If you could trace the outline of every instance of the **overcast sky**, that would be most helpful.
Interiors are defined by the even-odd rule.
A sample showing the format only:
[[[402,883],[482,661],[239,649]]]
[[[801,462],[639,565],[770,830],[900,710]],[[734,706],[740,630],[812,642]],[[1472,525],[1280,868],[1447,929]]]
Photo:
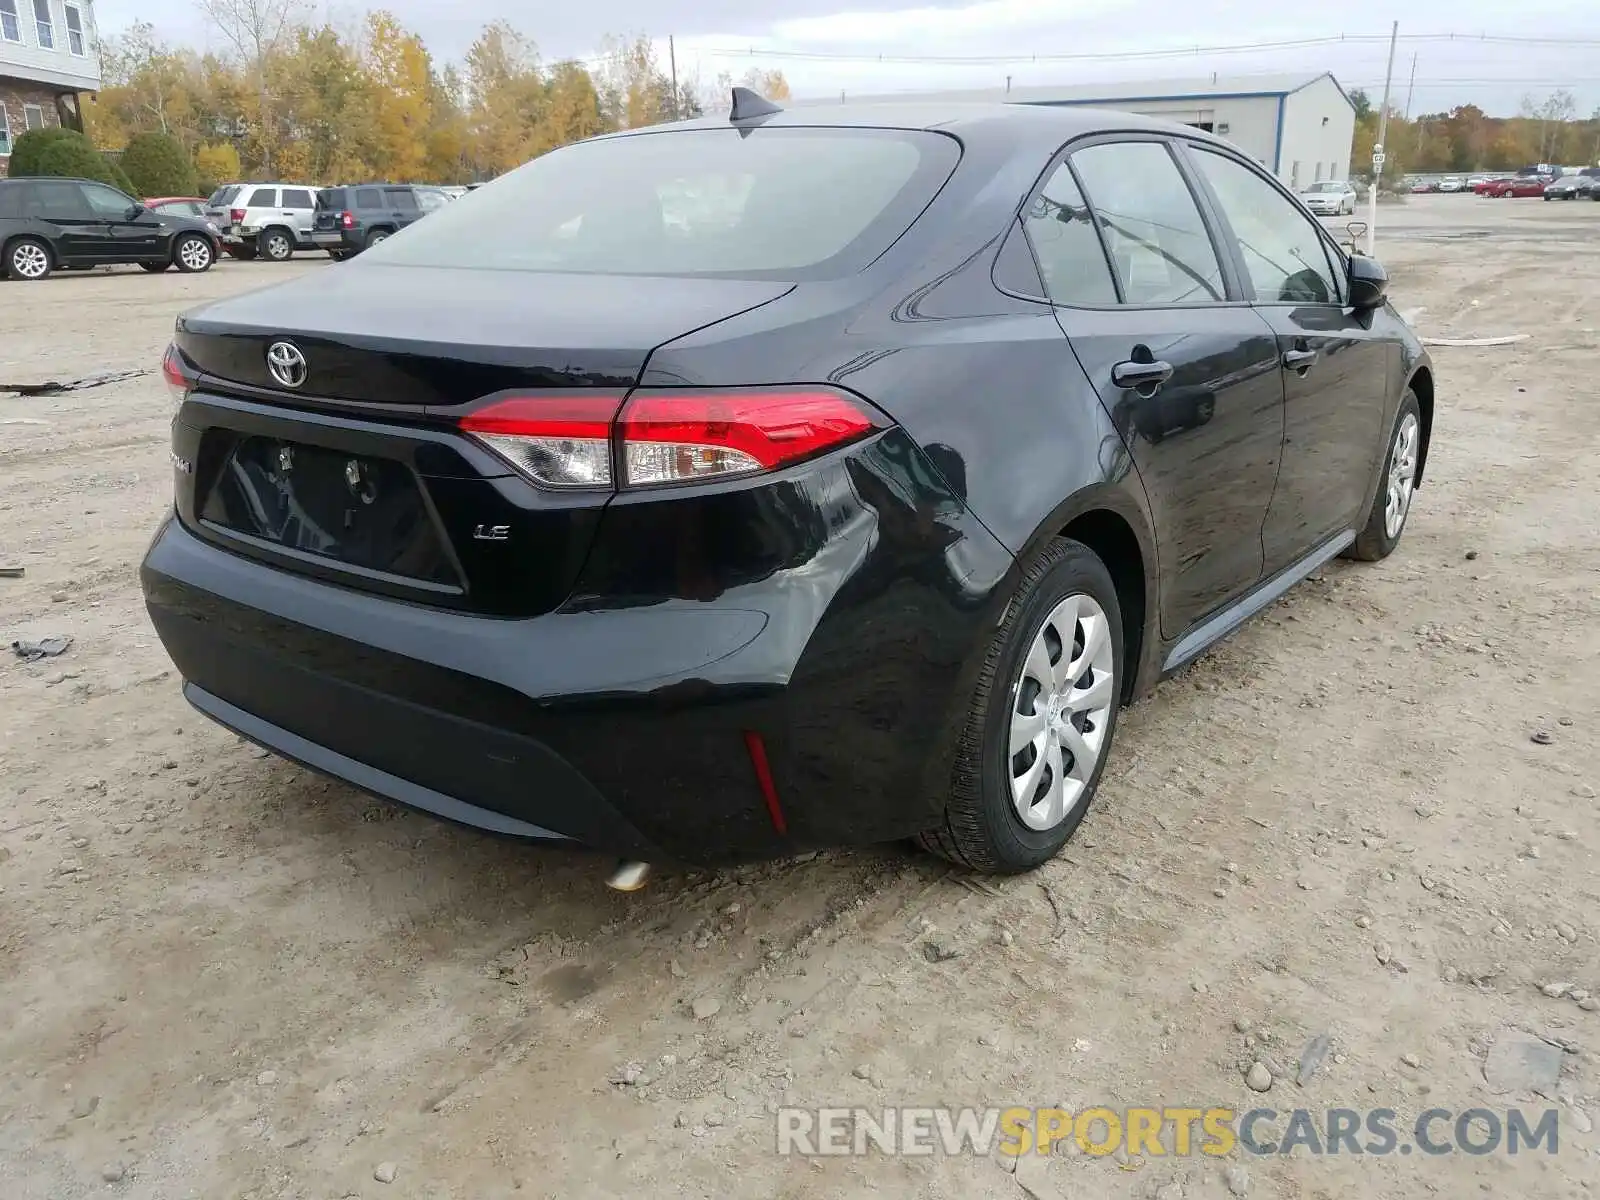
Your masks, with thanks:
[[[1382,91],[1387,45],[1376,41],[1266,51],[1193,54],[1168,59],[1028,62],[1021,55],[1103,54],[1223,46],[1343,35],[1384,39],[1395,16],[1403,18],[1395,69],[1395,104],[1405,107],[1416,53],[1412,115],[1473,101],[1499,116],[1514,113],[1525,94],[1541,98],[1558,86],[1572,90],[1584,115],[1600,107],[1600,0],[1522,0],[1514,5],[1486,0],[1412,0],[1403,13],[1370,0],[1344,0],[1336,6],[1293,3],[1226,6],[1175,0],[927,0],[913,9],[900,0],[792,0],[773,6],[745,0],[618,0],[531,6],[524,0],[488,0],[469,6],[448,0],[391,0],[386,6],[424,37],[437,59],[458,60],[486,21],[501,16],[536,41],[546,58],[589,56],[607,33],[646,33],[662,41],[674,34],[680,73],[712,80],[720,69],[739,73],[752,66],[781,68],[797,95],[973,87],[1077,82],[1232,76],[1275,71],[1332,70],[1347,87]],[[107,34],[141,18],[171,37],[200,44],[207,36],[193,0],[98,0],[99,27]],[[1518,45],[1406,40],[1406,36],[1447,34],[1558,38],[1560,45]],[[368,5],[343,0],[314,0],[317,14],[342,23],[357,20]],[[927,59],[1020,56],[1012,62],[877,62],[828,57],[879,54]]]

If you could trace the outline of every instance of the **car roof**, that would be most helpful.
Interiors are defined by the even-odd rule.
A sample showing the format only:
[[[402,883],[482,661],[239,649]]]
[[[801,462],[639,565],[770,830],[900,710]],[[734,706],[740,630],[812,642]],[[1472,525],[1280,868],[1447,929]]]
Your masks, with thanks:
[[[936,131],[951,134],[966,142],[1006,145],[1016,150],[1052,153],[1070,139],[1100,132],[1144,132],[1177,133],[1231,149],[1232,144],[1189,126],[1112,109],[1034,104],[887,101],[883,102],[803,105],[739,123],[738,128],[832,127]],[[731,121],[724,115],[606,134],[595,140],[656,134],[681,129],[729,128]]]

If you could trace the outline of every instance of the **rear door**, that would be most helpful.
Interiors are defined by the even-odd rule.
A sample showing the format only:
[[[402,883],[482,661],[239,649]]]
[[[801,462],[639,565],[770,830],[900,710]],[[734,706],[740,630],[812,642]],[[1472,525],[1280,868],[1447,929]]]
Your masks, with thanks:
[[[1218,248],[1177,159],[1165,139],[1121,136],[1076,147],[1028,212],[1029,233],[1052,293],[1067,303],[1057,313],[1077,357],[1127,444],[1151,505],[1160,562],[1162,631],[1174,637],[1252,587],[1262,575],[1261,529],[1270,503],[1281,451],[1283,402],[1274,334],[1239,296],[1230,258]]]
[[[57,254],[63,259],[79,262],[103,262],[115,257],[110,225],[91,206],[82,184],[67,180],[38,179],[30,185],[30,192],[24,203],[25,211],[51,228]]]
[[[384,199],[396,228],[402,228],[412,223],[422,215],[422,210],[412,189],[408,187],[387,187],[383,189]]]
[[[1285,403],[1284,458],[1262,536],[1267,574],[1290,564],[1327,537],[1358,525],[1369,498],[1376,457],[1386,445],[1384,427],[1390,358],[1399,347],[1375,327],[1370,315],[1346,308],[1348,269],[1342,253],[1269,177],[1242,159],[1219,149],[1188,144],[1186,152],[1212,197],[1229,236],[1241,279],[1276,338]]]

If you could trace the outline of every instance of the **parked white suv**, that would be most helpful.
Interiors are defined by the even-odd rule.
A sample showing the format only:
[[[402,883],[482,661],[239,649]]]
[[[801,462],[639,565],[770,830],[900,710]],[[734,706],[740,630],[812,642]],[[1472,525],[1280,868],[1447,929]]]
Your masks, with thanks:
[[[1299,198],[1315,216],[1336,216],[1355,212],[1357,198],[1355,190],[1348,182],[1331,180],[1312,183],[1299,193]]]
[[[251,259],[261,256],[273,261],[286,261],[298,249],[307,250],[316,248],[311,238],[315,213],[315,189],[307,185],[281,182],[257,182],[223,185],[208,199],[208,217],[221,229],[223,250],[237,258]]]

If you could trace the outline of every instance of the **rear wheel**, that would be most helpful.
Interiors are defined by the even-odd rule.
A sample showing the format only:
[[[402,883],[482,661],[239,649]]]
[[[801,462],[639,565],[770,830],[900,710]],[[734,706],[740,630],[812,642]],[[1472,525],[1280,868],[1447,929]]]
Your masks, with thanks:
[[[143,262],[139,264],[141,268],[150,273],[158,273],[166,271],[171,264],[166,262]]]
[[[12,243],[6,254],[6,269],[10,278],[26,281],[39,281],[49,276],[53,265],[48,247],[42,241],[25,236]]]
[[[1409,388],[1403,397],[1391,436],[1384,464],[1366,524],[1344,556],[1361,561],[1378,561],[1388,556],[1397,546],[1409,515],[1422,448],[1420,406],[1414,393]]]
[[[173,261],[180,271],[188,273],[197,273],[207,271],[213,264],[215,256],[212,244],[204,237],[197,234],[186,234],[179,237],[173,248]]]
[[[248,247],[241,246],[237,247],[228,247],[228,253],[238,260],[247,261],[254,260],[257,256],[257,250],[253,247]]]
[[[374,246],[384,241],[390,236],[390,231],[380,229],[370,232],[365,241],[365,246],[370,247]]]
[[[294,253],[294,240],[289,232],[280,228],[272,228],[259,235],[257,243],[261,254],[270,261],[281,262],[289,260]]]
[[[945,812],[939,825],[919,838],[924,848],[983,873],[1016,873],[1036,868],[1054,856],[1078,828],[1093,797],[1110,750],[1121,693],[1124,648],[1120,611],[1113,581],[1101,560],[1082,543],[1057,537],[1030,562],[991,641],[958,745]]]

